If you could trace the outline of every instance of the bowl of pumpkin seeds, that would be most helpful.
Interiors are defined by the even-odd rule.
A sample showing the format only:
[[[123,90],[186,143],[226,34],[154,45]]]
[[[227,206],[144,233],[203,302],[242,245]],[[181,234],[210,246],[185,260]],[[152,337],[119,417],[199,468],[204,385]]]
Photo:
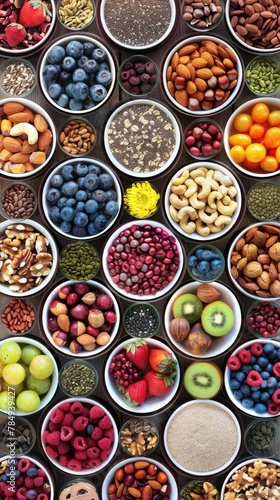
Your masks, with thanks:
[[[280,426],[274,421],[270,419],[262,418],[257,418],[250,423],[247,427],[245,431],[244,438],[244,443],[247,450],[250,454],[256,457],[263,458],[269,458],[275,456],[279,452],[280,446]]]
[[[246,84],[249,90],[254,94],[259,97],[264,96],[270,96],[274,95],[279,91],[280,87],[280,65],[279,58],[274,55],[262,55],[254,58],[250,60],[246,68],[245,74],[245,78]]]

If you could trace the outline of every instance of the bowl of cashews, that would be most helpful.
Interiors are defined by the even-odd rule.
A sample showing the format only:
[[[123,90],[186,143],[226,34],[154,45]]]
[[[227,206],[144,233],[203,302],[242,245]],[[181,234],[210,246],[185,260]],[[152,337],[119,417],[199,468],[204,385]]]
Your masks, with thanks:
[[[224,237],[237,223],[241,221],[246,209],[244,189],[230,169],[219,163],[202,161],[186,165],[172,175],[166,187],[164,201],[165,214],[169,223],[176,231],[190,240],[201,241],[209,241]]]

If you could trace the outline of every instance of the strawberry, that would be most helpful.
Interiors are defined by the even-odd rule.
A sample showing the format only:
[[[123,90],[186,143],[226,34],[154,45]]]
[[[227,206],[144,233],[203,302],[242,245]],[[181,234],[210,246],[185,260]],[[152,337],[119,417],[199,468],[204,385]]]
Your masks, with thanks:
[[[151,396],[158,396],[156,397],[162,396],[169,392],[174,383],[174,378],[176,374],[176,371],[171,372],[168,376],[164,374],[157,372],[153,370],[148,370],[144,375],[142,380],[147,381],[148,393]]]
[[[52,16],[51,12],[48,11],[47,5],[40,0],[28,0],[24,2],[21,8],[19,16],[19,22],[25,27],[36,27],[42,24],[46,19],[46,15]]]
[[[127,403],[132,406],[136,406],[140,405],[145,401],[147,394],[147,382],[143,379],[136,382],[131,383],[124,391],[124,393]]]
[[[19,45],[25,39],[27,35],[25,30],[23,26],[21,24],[17,23],[10,23],[6,28],[5,32],[6,40],[9,46],[12,47]]]
[[[149,363],[152,369],[157,372],[164,373],[168,373],[173,371],[175,366],[178,363],[172,358],[172,354],[164,349],[157,348],[153,348],[149,350]]]
[[[146,342],[142,340],[136,340],[125,345],[124,347],[126,350],[126,358],[135,366],[139,369],[141,370],[145,370],[148,364],[148,360],[149,352],[148,347]]]

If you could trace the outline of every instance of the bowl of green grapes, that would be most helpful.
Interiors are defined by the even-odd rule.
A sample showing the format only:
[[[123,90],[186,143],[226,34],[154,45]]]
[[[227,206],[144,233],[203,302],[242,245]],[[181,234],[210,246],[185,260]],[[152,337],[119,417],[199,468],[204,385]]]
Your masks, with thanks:
[[[43,409],[53,398],[58,386],[58,367],[55,359],[49,350],[40,342],[32,338],[24,338],[15,336],[2,339],[0,343],[0,409],[3,413],[13,412],[16,416],[23,416],[32,414]]]

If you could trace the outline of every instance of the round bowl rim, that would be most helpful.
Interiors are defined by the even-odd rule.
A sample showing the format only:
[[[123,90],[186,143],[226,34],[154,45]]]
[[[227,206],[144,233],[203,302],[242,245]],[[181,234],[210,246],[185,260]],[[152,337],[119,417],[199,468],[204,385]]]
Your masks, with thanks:
[[[215,283],[218,279],[219,280],[225,269],[225,260],[224,255],[221,249],[210,243],[199,243],[189,250],[187,254],[186,263],[186,268],[188,273],[193,281],[197,281],[202,283],[200,284],[210,284],[214,281]],[[209,279],[208,280],[196,277],[193,273],[189,264],[188,261],[189,256],[191,256],[200,248],[208,249],[209,250],[213,250],[218,253],[222,263],[221,269],[213,276]]]

